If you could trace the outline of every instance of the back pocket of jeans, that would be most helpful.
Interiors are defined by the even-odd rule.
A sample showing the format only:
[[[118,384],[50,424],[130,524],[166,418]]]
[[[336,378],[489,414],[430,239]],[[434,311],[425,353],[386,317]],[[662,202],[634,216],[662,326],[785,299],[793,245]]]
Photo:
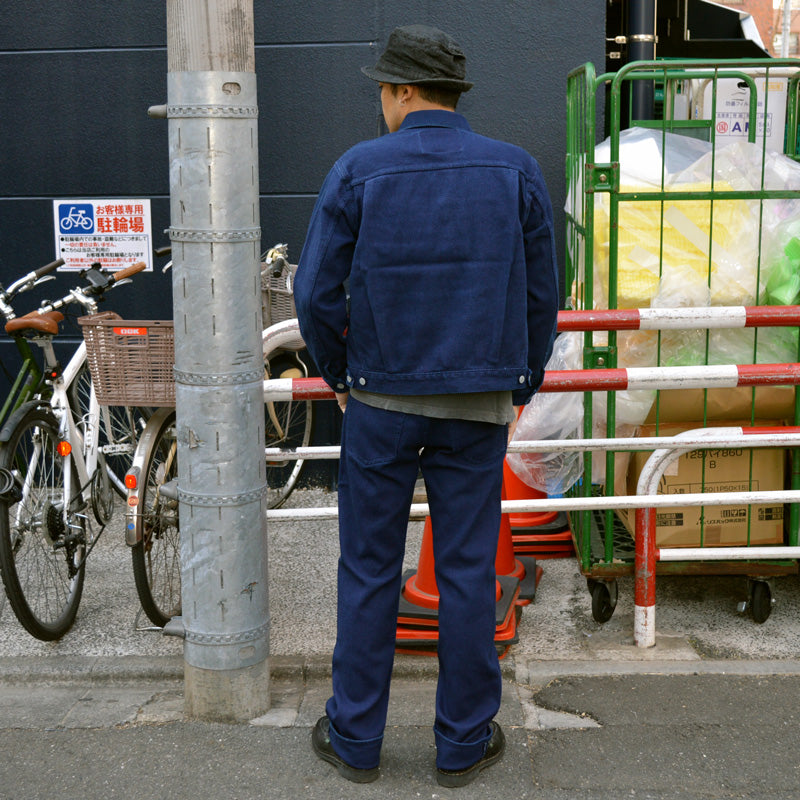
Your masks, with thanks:
[[[404,415],[397,412],[382,410],[351,400],[348,404],[344,422],[345,427],[344,434],[348,456],[363,466],[379,466],[389,464],[396,460],[399,454],[404,422]]]

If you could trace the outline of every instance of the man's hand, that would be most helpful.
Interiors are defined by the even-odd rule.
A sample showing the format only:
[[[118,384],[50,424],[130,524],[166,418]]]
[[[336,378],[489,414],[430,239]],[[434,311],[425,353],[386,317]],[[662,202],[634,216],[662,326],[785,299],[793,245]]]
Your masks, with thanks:
[[[335,392],[336,400],[340,409],[344,414],[349,396],[349,392],[341,393]]]

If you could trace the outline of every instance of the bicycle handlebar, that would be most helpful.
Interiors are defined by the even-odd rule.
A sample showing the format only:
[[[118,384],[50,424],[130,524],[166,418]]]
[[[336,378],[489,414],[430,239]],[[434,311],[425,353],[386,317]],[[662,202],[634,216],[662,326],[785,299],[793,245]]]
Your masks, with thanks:
[[[97,303],[108,289],[146,268],[146,264],[140,261],[111,274],[103,272],[99,264],[94,265],[89,269],[81,273],[89,282],[86,286],[73,288],[66,296],[54,301],[46,301],[36,310],[40,314],[45,314],[59,309],[71,303],[79,303],[90,314],[97,312]]]
[[[8,322],[16,318],[16,313],[9,303],[17,294],[30,290],[46,275],[65,263],[63,259],[59,259],[30,272],[25,275],[11,284],[7,290],[3,290],[0,285],[0,311]]]
[[[110,280],[113,284],[130,277],[146,269],[146,263],[142,261],[139,261],[125,268],[116,272],[110,276]]]
[[[0,290],[0,296],[4,300],[10,300],[17,294],[31,289],[39,279],[61,266],[65,263],[63,259],[59,259],[30,272],[25,275],[11,284],[7,290]]]
[[[34,275],[36,280],[53,271],[59,267],[65,264],[64,259],[60,258],[33,271],[32,275]]]

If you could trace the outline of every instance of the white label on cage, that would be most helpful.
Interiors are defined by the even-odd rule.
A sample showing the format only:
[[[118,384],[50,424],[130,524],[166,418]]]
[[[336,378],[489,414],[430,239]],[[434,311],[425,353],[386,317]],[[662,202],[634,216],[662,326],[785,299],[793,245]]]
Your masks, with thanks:
[[[737,140],[747,140],[749,135],[750,109],[750,89],[748,83],[739,77],[722,78],[724,71],[719,71],[716,83],[716,97],[714,126],[717,143],[722,144]],[[764,70],[760,70],[760,76],[749,68],[757,93],[756,128],[756,141],[761,142],[766,132],[768,150],[783,153],[786,116],[787,78],[776,74],[776,70],[771,70],[768,87]],[[693,117],[705,119],[711,118],[714,89],[714,80],[710,78],[702,81],[694,81]]]

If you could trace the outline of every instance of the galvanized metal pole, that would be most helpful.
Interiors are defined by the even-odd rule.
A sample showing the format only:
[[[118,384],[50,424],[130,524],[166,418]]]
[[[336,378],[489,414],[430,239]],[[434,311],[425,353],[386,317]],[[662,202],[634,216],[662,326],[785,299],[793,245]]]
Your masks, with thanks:
[[[185,704],[188,715],[208,720],[243,721],[263,713],[269,708],[269,612],[267,579],[263,380],[259,262],[260,248],[256,89],[252,0],[167,0],[169,137],[176,388],[182,576],[182,612],[185,635]]]
[[[780,58],[786,58],[789,56],[790,46],[791,17],[792,7],[792,0],[783,0],[782,29],[781,51]]]

